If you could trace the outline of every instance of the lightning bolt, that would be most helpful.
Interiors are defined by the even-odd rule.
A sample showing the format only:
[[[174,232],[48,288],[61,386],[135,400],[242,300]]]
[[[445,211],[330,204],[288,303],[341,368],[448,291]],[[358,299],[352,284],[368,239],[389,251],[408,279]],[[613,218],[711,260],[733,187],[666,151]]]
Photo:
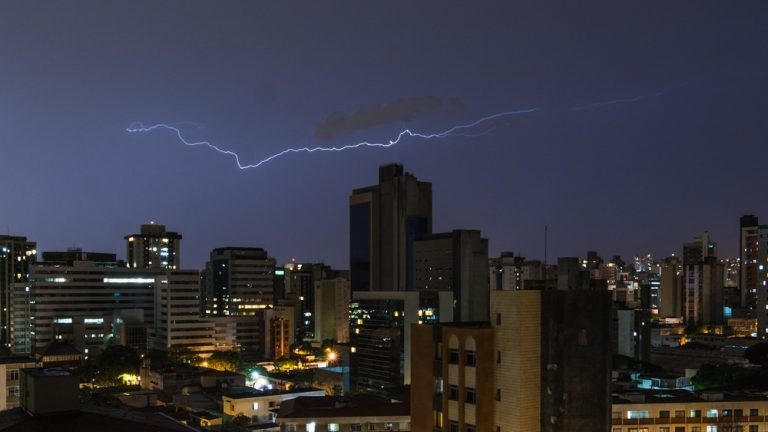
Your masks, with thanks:
[[[633,103],[641,101],[645,99],[661,97],[670,91],[678,89],[689,85],[699,80],[690,80],[684,82],[666,87],[656,92],[632,97],[596,102],[584,105],[571,107],[570,109],[575,111],[584,110],[618,104]]]
[[[292,153],[337,152],[365,147],[389,148],[399,143],[405,138],[440,139],[456,136],[476,137],[484,135],[496,128],[492,127],[480,132],[471,132],[475,127],[486,125],[495,120],[507,117],[528,114],[538,111],[538,107],[513,111],[506,111],[486,116],[470,123],[454,126],[444,131],[435,133],[424,133],[416,132],[406,129],[400,132],[395,138],[383,143],[369,142],[362,142],[336,147],[312,147],[290,148],[280,151],[252,164],[244,164],[236,152],[222,148],[207,141],[191,141],[185,138],[181,130],[173,124],[158,124],[147,126],[137,122],[130,125],[125,131],[131,133],[146,133],[158,130],[166,130],[172,132],[185,146],[204,146],[223,154],[232,157],[240,170],[257,168],[273,160]]]

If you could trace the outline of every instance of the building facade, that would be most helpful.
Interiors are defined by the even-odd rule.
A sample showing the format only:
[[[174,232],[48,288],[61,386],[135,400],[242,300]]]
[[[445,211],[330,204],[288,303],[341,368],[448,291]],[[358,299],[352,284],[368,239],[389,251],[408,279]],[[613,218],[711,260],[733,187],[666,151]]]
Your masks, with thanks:
[[[11,347],[12,315],[12,292],[17,289],[23,289],[28,286],[30,265],[35,263],[37,254],[35,242],[28,241],[26,237],[4,235],[0,235],[0,342],[7,347]]]
[[[182,237],[180,233],[166,231],[166,226],[152,223],[150,224],[142,224],[139,233],[127,235],[125,237],[127,248],[127,265],[132,268],[153,268],[178,269],[181,267],[180,260],[180,244]]]
[[[274,299],[274,280],[275,260],[269,257],[266,250],[259,248],[228,247],[213,249],[203,277],[202,295],[204,299],[204,315],[217,317],[236,316],[251,316],[256,315],[257,311],[272,306]]]
[[[432,233],[432,196],[431,183],[419,181],[413,174],[404,172],[402,164],[390,164],[379,168],[379,184],[372,186],[354,190],[349,198],[350,212],[350,282],[352,291],[413,291],[413,242],[419,235]]]

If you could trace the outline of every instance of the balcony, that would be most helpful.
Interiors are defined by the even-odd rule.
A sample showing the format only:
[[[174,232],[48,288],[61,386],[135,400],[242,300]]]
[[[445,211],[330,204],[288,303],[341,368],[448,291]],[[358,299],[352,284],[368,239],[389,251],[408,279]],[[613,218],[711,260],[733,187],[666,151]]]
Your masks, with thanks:
[[[723,416],[719,417],[690,417],[640,418],[636,419],[612,418],[612,425],[617,426],[628,425],[626,426],[639,425],[652,425],[685,424],[740,424],[768,422],[768,416],[752,416],[746,417]]]

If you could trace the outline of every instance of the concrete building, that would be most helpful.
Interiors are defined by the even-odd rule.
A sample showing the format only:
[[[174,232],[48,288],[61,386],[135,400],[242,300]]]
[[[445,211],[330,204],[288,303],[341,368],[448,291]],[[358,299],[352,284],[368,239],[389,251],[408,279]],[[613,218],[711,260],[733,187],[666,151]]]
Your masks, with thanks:
[[[18,354],[29,354],[53,341],[69,341],[80,351],[87,355],[89,351],[98,350],[112,334],[112,321],[116,310],[140,309],[144,325],[148,328],[154,323],[155,279],[165,271],[161,269],[126,268],[115,262],[74,261],[65,263],[45,261],[30,267],[30,282],[28,287],[18,286],[14,289],[12,315],[13,320],[12,351]]]
[[[349,343],[349,308],[350,298],[349,281],[345,276],[332,279],[323,280],[315,283],[315,307],[314,318],[315,328],[314,332],[315,340],[322,341],[331,339],[339,343]]]
[[[317,327],[315,313],[317,312],[315,295],[318,282],[329,280],[343,279],[348,280],[348,276],[346,272],[332,269],[328,266],[321,263],[299,263],[291,262],[283,266],[284,293],[282,298],[294,305],[296,315],[293,319],[296,340],[301,341],[321,340],[315,334]]]
[[[413,291],[413,271],[411,267],[413,260],[413,242],[419,235],[432,233],[432,196],[431,183],[418,181],[412,174],[404,172],[402,164],[392,164],[379,167],[379,184],[372,186],[354,190],[349,198],[350,210],[350,282],[352,291]]]
[[[223,317],[232,316],[254,316],[258,310],[273,306],[274,298],[274,278],[275,260],[269,257],[266,250],[259,248],[231,247],[213,249],[204,274],[202,292],[205,316]]]
[[[5,357],[0,359],[0,411],[11,409],[20,406],[20,374],[22,369],[30,368],[34,368],[38,366],[34,358],[28,357]]]
[[[214,335],[216,350],[239,350],[244,361],[260,361],[273,358],[273,344],[270,329],[270,321],[272,314],[272,309],[260,309],[255,311],[253,315],[239,316],[208,317],[214,324]]]
[[[319,397],[301,397],[285,401],[280,408],[277,419],[281,431],[292,432],[319,432],[323,431],[342,432],[375,431],[411,431],[409,403],[395,402],[388,399],[376,398],[369,395],[357,395],[350,397],[337,397],[333,396]]]
[[[325,397],[325,392],[321,390],[312,388],[287,391],[266,390],[262,391],[246,387],[242,387],[223,392],[222,398],[223,423],[227,424],[238,415],[243,415],[249,418],[253,425],[273,424],[276,420],[276,413],[284,402],[299,397]]]
[[[768,398],[761,394],[744,394],[728,392],[693,392],[674,390],[662,391],[635,391],[618,394],[613,397],[612,410],[612,432],[754,432],[766,430],[768,426]]]
[[[185,348],[203,357],[209,356],[215,348],[215,326],[212,320],[200,317],[200,273],[195,270],[172,270],[155,278],[153,327],[150,338],[150,344],[153,348],[167,351],[176,348]]]
[[[460,431],[462,426],[464,431],[495,431],[494,408],[496,397],[501,395],[501,389],[497,394],[493,371],[495,367],[494,330],[488,323],[446,323],[437,325],[412,325],[412,359],[419,359],[412,364],[411,392],[411,422],[413,431]]]
[[[743,307],[754,310],[758,320],[758,337],[763,338],[768,337],[768,287],[768,238],[768,225],[759,225],[757,216],[747,215],[741,218],[740,255],[740,285],[742,303]]]
[[[417,291],[449,291],[453,293],[454,303],[453,318],[457,321],[487,321],[489,315],[488,240],[481,237],[479,230],[456,230],[446,233],[420,235],[413,244],[413,289]]]
[[[494,372],[496,392],[494,412],[495,430],[506,432],[608,432],[610,425],[610,381],[611,355],[609,331],[611,316],[611,299],[608,291],[569,290],[540,291],[525,290],[521,291],[491,291],[491,324],[494,330],[494,345],[496,361]]]
[[[715,257],[709,257],[696,263],[690,262],[683,265],[683,272],[682,285],[684,297],[683,310],[686,323],[700,325],[709,325],[724,324],[723,309],[724,267]]]
[[[26,237],[18,236],[0,235],[0,343],[7,347],[11,347],[12,317],[12,292],[17,289],[23,289],[28,286],[29,268],[37,260],[36,242],[28,241]]]
[[[499,258],[493,258],[489,259],[489,278],[491,290],[512,290],[525,289],[524,280],[523,265],[525,261],[523,257],[516,256],[511,252],[502,252]]]
[[[351,377],[353,390],[382,395],[388,394],[410,384],[411,374],[411,324],[418,324],[430,322],[453,322],[452,307],[453,300],[451,291],[423,292],[383,292],[354,292],[350,305],[350,325]]]
[[[682,272],[681,263],[678,257],[673,256],[665,259],[661,269],[661,280],[659,302],[659,317],[664,318],[682,317],[682,309],[682,281],[681,276]]]
[[[142,224],[139,233],[127,235],[125,237],[127,248],[127,265],[132,268],[152,268],[177,269],[181,267],[180,262],[180,244],[182,237],[179,233],[166,231],[165,225],[155,224],[153,222],[149,224]]]

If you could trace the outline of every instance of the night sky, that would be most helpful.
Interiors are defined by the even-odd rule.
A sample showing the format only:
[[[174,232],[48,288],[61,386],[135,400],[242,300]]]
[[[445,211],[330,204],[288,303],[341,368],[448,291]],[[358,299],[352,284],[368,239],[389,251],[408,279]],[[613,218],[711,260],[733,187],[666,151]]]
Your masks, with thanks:
[[[724,256],[737,254],[739,215],[753,213],[768,221],[768,1],[523,2],[369,1],[330,2],[190,1],[2,1],[0,12],[0,232],[31,237],[43,251],[72,247],[125,254],[123,237],[151,219],[183,234],[182,265],[201,268],[211,248],[225,246],[262,246],[279,260],[321,261],[344,268],[348,266],[348,196],[353,188],[375,184],[378,165],[398,161],[421,180],[433,182],[435,232],[458,228],[481,229],[490,242],[491,255],[507,249],[535,259],[543,256],[543,226],[549,224],[549,259],[597,250],[604,256],[652,253],[661,257],[680,251],[682,243],[708,229]],[[243,163],[253,163],[288,147],[341,146],[363,141],[386,142],[405,128],[426,133],[443,131],[497,112],[532,108],[535,112],[485,124],[480,137],[459,136],[437,140],[406,138],[393,147],[356,149],[340,153],[290,154],[254,169],[239,170],[232,158],[204,147],[186,147],[167,129],[140,134],[125,131],[133,123],[175,123],[189,140],[205,140],[239,154]]]

